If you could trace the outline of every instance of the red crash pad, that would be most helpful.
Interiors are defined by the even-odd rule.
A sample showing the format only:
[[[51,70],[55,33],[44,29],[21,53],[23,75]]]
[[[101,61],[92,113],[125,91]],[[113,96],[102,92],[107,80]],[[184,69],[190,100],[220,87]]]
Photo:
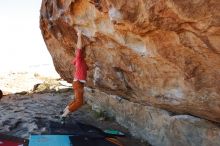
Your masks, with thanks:
[[[28,140],[21,138],[16,137],[3,134],[0,133],[0,146],[27,146],[28,144]]]
[[[0,146],[23,146],[23,144],[18,142],[14,142],[5,140],[0,140]]]

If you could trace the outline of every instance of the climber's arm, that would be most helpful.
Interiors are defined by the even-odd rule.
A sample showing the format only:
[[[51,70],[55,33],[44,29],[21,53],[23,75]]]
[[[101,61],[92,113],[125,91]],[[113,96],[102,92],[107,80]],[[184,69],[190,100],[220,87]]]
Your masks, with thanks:
[[[77,44],[77,49],[82,49],[82,43],[81,34],[81,30],[77,30],[77,37],[78,35]]]

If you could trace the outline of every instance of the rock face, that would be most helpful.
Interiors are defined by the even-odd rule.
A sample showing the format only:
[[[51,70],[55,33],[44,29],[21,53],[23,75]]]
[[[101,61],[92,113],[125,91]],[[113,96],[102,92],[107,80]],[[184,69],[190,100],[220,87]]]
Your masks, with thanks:
[[[116,121],[130,130],[130,133],[137,137],[141,138],[146,140],[154,146],[220,146],[220,127],[206,120],[195,117],[188,115],[176,115],[172,113],[150,106],[145,106],[125,100],[118,96],[113,95],[109,95],[105,93],[98,90],[88,91],[92,89],[87,89],[86,95],[87,99],[87,103],[91,104],[95,110],[99,110],[107,112],[111,116],[115,117]]]
[[[41,9],[40,24],[43,36],[49,51],[53,59],[55,67],[61,77],[70,82],[72,81],[72,74],[73,68],[70,62],[74,55],[74,49],[76,45],[76,27],[82,29],[83,33],[83,42],[86,46],[86,59],[89,65],[88,86],[98,88],[110,94],[116,94],[130,101],[144,105],[150,105],[176,113],[193,115],[220,123],[220,0],[214,0],[140,0],[95,0],[91,1],[87,0],[43,0]]]

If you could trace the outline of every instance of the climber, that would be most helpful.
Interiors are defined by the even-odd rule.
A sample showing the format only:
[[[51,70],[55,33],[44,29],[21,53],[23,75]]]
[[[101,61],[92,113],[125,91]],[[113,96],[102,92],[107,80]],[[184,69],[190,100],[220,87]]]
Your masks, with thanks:
[[[77,47],[76,51],[75,52],[75,57],[72,61],[72,63],[75,67],[75,71],[73,74],[73,88],[75,96],[74,100],[69,103],[64,110],[62,115],[61,116],[61,124],[63,124],[65,123],[65,119],[68,114],[75,111],[83,105],[83,101],[84,85],[86,83],[86,79],[88,67],[84,58],[85,56],[85,50],[82,45],[81,35],[81,30],[77,29],[77,34],[78,38],[76,47]]]

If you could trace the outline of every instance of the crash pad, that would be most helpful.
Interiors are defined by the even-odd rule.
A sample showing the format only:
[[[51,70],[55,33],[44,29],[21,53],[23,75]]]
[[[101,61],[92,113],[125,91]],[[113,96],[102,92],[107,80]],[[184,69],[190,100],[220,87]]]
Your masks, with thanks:
[[[28,144],[28,140],[26,139],[20,138],[13,136],[8,135],[1,133],[0,134],[0,146],[27,146]]]
[[[23,146],[23,144],[18,142],[16,142],[5,140],[0,140],[0,146]]]
[[[70,142],[69,137],[68,135],[31,135],[29,141],[29,146],[71,146]]]

